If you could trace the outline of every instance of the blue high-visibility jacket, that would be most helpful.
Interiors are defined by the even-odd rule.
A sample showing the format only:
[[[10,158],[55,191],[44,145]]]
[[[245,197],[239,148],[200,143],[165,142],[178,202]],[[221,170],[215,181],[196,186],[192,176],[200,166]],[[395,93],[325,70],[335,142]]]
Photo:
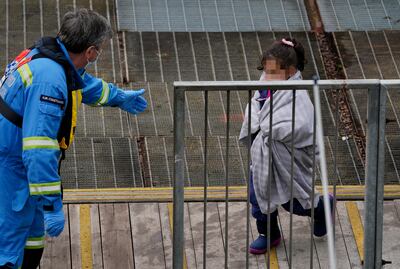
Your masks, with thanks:
[[[30,195],[43,199],[46,206],[51,206],[58,211],[62,206],[60,177],[58,173],[58,161],[60,157],[60,148],[66,149],[72,140],[76,124],[76,116],[80,102],[92,105],[109,106],[118,106],[124,101],[125,93],[115,85],[94,77],[82,70],[75,70],[67,51],[62,43],[57,40],[67,61],[70,65],[75,86],[80,86],[79,90],[72,91],[72,100],[68,100],[68,91],[65,71],[61,65],[48,58],[40,58],[29,61],[10,74],[0,90],[0,94],[7,104],[16,112],[23,117],[23,125],[20,129],[0,114],[0,164],[10,167],[15,167],[16,171],[7,175],[0,174],[0,177],[8,177],[12,185],[14,178],[18,178],[14,183],[20,185],[12,187],[12,209],[16,211],[21,210]],[[71,119],[72,123],[69,143],[57,140],[58,133],[68,102],[73,102]],[[25,57],[29,58],[39,52],[36,47]]]

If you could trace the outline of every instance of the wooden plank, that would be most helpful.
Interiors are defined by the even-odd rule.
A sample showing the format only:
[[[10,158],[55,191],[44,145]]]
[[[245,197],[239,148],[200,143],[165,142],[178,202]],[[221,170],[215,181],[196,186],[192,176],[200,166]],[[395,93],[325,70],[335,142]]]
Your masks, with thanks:
[[[229,202],[228,215],[229,213],[228,222],[228,266],[230,268],[246,268],[246,203],[240,202]],[[222,234],[223,240],[225,237],[225,203],[218,203],[219,210],[221,223]],[[258,268],[258,263],[255,255],[249,254],[249,268]],[[274,257],[274,264],[275,265],[271,264],[271,268],[277,268],[277,258],[275,254],[270,257]]]
[[[384,202],[383,231],[382,259],[392,261],[392,264],[387,267],[400,268],[400,261],[399,257],[400,249],[400,219],[398,218],[398,214],[397,210],[393,201]]]
[[[163,243],[164,252],[166,269],[172,269],[172,233],[170,224],[170,220],[168,208],[166,203],[159,203],[158,205],[159,207],[161,226],[162,231]],[[172,217],[171,215],[171,219],[172,221]]]
[[[135,268],[165,268],[164,252],[163,252],[161,228],[159,213],[158,208],[158,204],[154,203],[147,204],[141,203],[131,203],[129,207],[131,217],[132,239],[134,247],[135,259]]]
[[[393,268],[400,268],[400,262],[399,258],[400,248],[400,220],[398,219],[397,210],[393,201],[384,202],[383,228],[382,256],[384,260],[393,262],[389,266]],[[364,216],[364,202],[356,202],[362,216]],[[364,225],[364,218],[362,218],[363,223]]]
[[[82,261],[81,252],[80,227],[80,214],[79,216],[80,205],[69,205],[69,211],[70,229],[70,233],[71,255],[71,267],[72,269],[81,268],[81,259]]]
[[[64,206],[65,222],[64,230],[62,234],[58,237],[46,237],[46,245],[40,266],[41,269],[70,269],[71,267],[70,239],[70,234],[68,212],[68,206]]]
[[[69,209],[71,233],[70,232],[72,257],[72,268],[102,268],[103,266],[102,254],[101,239],[99,218],[98,205],[96,204],[89,205],[70,205]]]
[[[206,259],[206,264],[207,268],[222,268],[224,265],[224,250],[221,232],[220,221],[216,203],[208,203],[207,208],[207,239],[206,246],[207,252]],[[202,203],[189,203],[188,207],[190,219],[190,224],[197,264],[197,269],[198,268],[203,268],[203,216],[204,208]],[[190,268],[196,268],[196,267],[189,267]]]
[[[103,255],[102,250],[101,233],[100,226],[99,205],[97,204],[93,204],[91,205],[90,205],[91,227],[91,234],[92,254],[93,268],[103,268]]]
[[[338,215],[338,220],[337,225],[340,226],[342,234],[342,239],[344,242],[345,248],[347,252],[347,258],[350,264],[352,269],[360,269],[362,268],[360,256],[359,256],[356,243],[353,234],[351,224],[349,220],[348,216],[344,202],[338,202],[336,207]]]
[[[398,218],[400,221],[400,200],[395,200],[394,202],[397,213]]]
[[[282,232],[282,223],[281,218],[278,214],[278,222],[281,232],[282,240],[279,246],[276,247],[276,253],[278,260],[280,269],[289,269],[288,256],[288,246],[284,240],[285,236]],[[266,262],[265,260],[265,264],[267,264],[267,257],[268,256],[264,255]]]
[[[134,258],[129,211],[128,204],[103,204],[99,205],[100,215],[100,222],[103,252],[103,256],[104,268],[134,268]]]
[[[310,266],[310,232],[311,234],[309,220],[305,217],[293,215],[293,221],[292,256],[292,268],[306,268]],[[282,227],[281,231],[283,236],[284,242],[286,246],[287,252],[289,257],[290,228],[290,214],[281,208],[279,210],[280,219]],[[314,245],[313,264],[313,268],[321,268],[319,264],[318,257],[318,253]]]
[[[79,215],[79,211],[80,205],[71,205],[68,207],[69,211],[69,219],[70,223],[69,225],[70,229],[71,259],[71,268],[81,268],[81,263],[82,259],[81,254],[81,249],[80,230]]]

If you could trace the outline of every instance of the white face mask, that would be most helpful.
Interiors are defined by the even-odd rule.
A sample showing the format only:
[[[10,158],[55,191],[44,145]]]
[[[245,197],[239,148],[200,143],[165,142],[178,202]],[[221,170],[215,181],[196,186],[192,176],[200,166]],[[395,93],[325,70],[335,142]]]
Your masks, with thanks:
[[[85,69],[96,63],[102,52],[102,50],[98,51],[100,50],[95,49],[97,53],[97,57],[92,61],[89,61],[87,58],[87,63],[85,67],[84,67]]]

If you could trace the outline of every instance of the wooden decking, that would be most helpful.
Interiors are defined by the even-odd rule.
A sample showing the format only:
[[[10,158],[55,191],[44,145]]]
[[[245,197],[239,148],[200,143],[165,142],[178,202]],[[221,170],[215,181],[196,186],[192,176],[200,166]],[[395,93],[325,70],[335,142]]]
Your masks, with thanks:
[[[44,256],[40,269],[93,268],[172,268],[172,203],[109,203],[107,204],[68,204],[64,208],[67,219],[65,230],[61,236],[55,239],[48,238]],[[336,220],[336,249],[338,268],[361,268],[363,243],[362,216],[364,209],[364,202],[341,201],[337,203]],[[203,203],[185,203],[185,259],[187,268],[203,268]],[[225,203],[210,202],[208,206],[207,239],[207,268],[222,268],[224,264]],[[246,256],[246,202],[229,202],[229,237],[229,268],[245,268]],[[393,263],[386,268],[400,268],[400,200],[385,202],[384,223],[383,258]],[[293,268],[309,268],[310,260],[310,231],[308,218],[293,216]],[[282,209],[279,219],[284,240],[271,254],[271,268],[288,268],[289,230],[289,214]],[[328,268],[327,259],[326,238],[313,238],[313,260],[314,268]],[[267,257],[250,255],[250,268],[266,268]],[[257,236],[255,222],[251,217],[250,241]]]

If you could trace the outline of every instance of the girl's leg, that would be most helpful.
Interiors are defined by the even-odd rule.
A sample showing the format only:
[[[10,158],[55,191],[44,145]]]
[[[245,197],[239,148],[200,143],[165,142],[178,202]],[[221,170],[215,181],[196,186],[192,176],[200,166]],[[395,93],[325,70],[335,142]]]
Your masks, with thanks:
[[[250,178],[250,202],[252,206],[252,215],[256,220],[257,228],[259,235],[257,239],[251,243],[249,249],[250,253],[255,254],[262,254],[268,252],[268,238],[270,241],[270,247],[274,247],[280,244],[281,236],[280,231],[277,219],[278,215],[278,211],[276,210],[270,215],[271,227],[270,233],[268,233],[268,215],[262,213],[256,198],[252,178]]]
[[[311,209],[304,209],[300,203],[295,197],[293,200],[293,212],[295,215],[304,216],[311,216]],[[282,205],[282,206],[286,211],[290,212],[290,201],[288,202]],[[315,214],[318,209],[317,208],[319,207],[315,208]],[[320,202],[318,205],[319,206]],[[323,204],[322,205],[323,207]]]
[[[319,237],[323,236],[327,233],[326,228],[325,215],[323,197],[321,196],[318,203],[317,207],[315,207],[314,212],[314,232],[313,230],[314,235]],[[300,216],[306,216],[311,217],[311,209],[304,209],[300,203],[295,197],[293,200],[293,213]],[[286,211],[290,212],[290,201],[288,202],[282,205],[282,206]],[[330,205],[332,211],[333,203],[333,198],[330,194]]]
[[[262,213],[258,203],[256,197],[254,189],[253,180],[251,176],[250,181],[250,202],[252,206],[252,215],[256,220],[258,233],[266,235],[268,233],[267,228],[268,219],[268,215]],[[278,212],[277,210],[272,213],[271,214],[271,235],[280,235],[280,232],[277,220]]]

